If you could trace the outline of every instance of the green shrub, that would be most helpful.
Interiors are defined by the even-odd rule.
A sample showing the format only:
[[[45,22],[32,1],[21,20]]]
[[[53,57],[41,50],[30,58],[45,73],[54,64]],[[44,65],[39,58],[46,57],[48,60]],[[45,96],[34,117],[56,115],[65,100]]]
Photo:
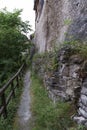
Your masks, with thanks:
[[[78,126],[68,129],[71,130],[87,130],[87,128],[86,127],[82,125],[78,125]]]
[[[64,21],[64,25],[70,25],[72,23],[71,19],[65,19]]]
[[[64,42],[63,46],[64,45],[66,45],[70,46],[73,51],[73,54],[78,54],[82,57],[80,58],[87,59],[87,44],[85,44],[75,40],[73,40],[69,42]]]
[[[58,67],[57,54],[57,50],[53,51],[47,52],[40,54],[35,54],[34,58],[33,59],[33,69],[32,70],[37,74],[41,71],[43,71],[43,73],[47,72],[51,73],[57,69]]]
[[[20,96],[22,91],[21,84],[20,87],[19,86],[16,90],[16,97],[14,99],[10,101],[7,108],[8,112],[8,115],[6,119],[5,120],[2,115],[0,118],[0,130],[13,130],[13,128],[14,118],[18,108],[19,100],[20,102]],[[15,130],[15,129],[14,128],[14,130]]]

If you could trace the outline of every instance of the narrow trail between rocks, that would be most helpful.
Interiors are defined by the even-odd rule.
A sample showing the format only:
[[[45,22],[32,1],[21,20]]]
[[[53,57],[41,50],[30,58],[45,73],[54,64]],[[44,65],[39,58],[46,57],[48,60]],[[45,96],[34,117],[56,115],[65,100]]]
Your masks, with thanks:
[[[31,100],[30,95],[30,82],[31,84],[30,77],[30,71],[27,71],[24,78],[24,88],[22,89],[24,89],[22,94],[20,103],[19,108],[17,113],[16,122],[17,127],[16,130],[30,130],[29,124],[31,116],[30,105]]]

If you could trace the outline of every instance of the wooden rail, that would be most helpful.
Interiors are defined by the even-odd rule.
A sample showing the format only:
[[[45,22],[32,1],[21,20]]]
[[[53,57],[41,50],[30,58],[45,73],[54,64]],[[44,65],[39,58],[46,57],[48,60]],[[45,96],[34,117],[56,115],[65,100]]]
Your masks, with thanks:
[[[3,115],[5,119],[7,116],[7,106],[10,101],[12,98],[13,97],[14,99],[15,95],[15,90],[19,85],[19,83],[22,77],[23,71],[23,67],[24,69],[25,64],[23,64],[15,75],[0,89],[0,102],[1,100],[0,105],[0,116]],[[6,92],[9,88],[9,92],[6,97]]]

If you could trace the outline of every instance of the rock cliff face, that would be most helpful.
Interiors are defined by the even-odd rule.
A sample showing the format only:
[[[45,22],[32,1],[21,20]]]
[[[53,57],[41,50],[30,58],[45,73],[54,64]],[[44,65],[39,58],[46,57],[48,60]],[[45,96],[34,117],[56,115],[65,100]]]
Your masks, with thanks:
[[[44,1],[43,8],[41,9],[40,5],[40,1],[43,1],[43,0],[34,0],[37,1],[37,5],[35,2],[36,8],[34,8],[36,12],[36,26],[35,39],[39,52],[45,52],[43,51],[52,49],[55,44],[59,44],[66,40],[75,40],[86,41],[87,39],[87,0],[44,0]]]
[[[47,8],[46,1],[44,1],[43,9],[41,11],[40,6],[40,2],[37,0],[36,0],[37,4],[35,3],[36,8],[34,8],[36,13],[36,18],[35,19],[36,23],[34,24],[36,25],[35,28],[36,26],[35,33],[35,42],[39,52],[44,52],[46,48],[47,34]]]
[[[82,43],[87,42],[87,0],[35,0],[35,3],[34,8],[36,12],[36,22],[35,41],[36,45],[40,53],[45,52],[45,50],[51,50],[57,45],[59,45],[65,41],[79,41]],[[34,64],[33,70],[38,73],[38,74],[44,81],[44,83],[49,93],[49,96],[54,102],[58,100],[69,101],[75,101],[75,103],[77,107],[77,116],[72,117],[79,123],[84,124],[87,126],[87,68],[87,63],[86,59],[82,58],[78,53],[74,53],[75,47],[74,49],[72,45],[70,46],[65,46],[58,51],[57,56],[57,62],[58,66],[55,71],[54,70],[51,74],[50,72],[48,73],[46,69],[47,65],[51,60],[49,56],[49,61],[46,56],[40,57],[39,58]]]
[[[53,67],[49,64],[51,63],[54,56],[54,54],[52,53],[48,55],[43,55],[35,58],[35,59],[33,62],[33,71],[41,77],[39,78],[42,78],[44,82],[44,84],[48,92],[49,97],[54,101],[52,102],[61,101],[59,100],[65,101],[74,102],[77,110],[77,116],[74,116],[73,119],[79,123],[81,124],[85,124],[87,127],[87,113],[86,115],[87,109],[87,60],[82,57],[75,49],[76,49],[75,46],[69,45],[67,45],[63,47],[58,51],[56,53],[56,65],[57,65],[55,69],[50,70],[51,67]]]
[[[82,81],[79,76],[79,73],[78,73],[81,68],[82,64],[83,64],[83,60],[79,55],[75,54],[73,54],[74,52],[73,48],[66,46],[67,47],[63,47],[58,53],[58,57],[57,60],[58,66],[57,70],[53,72],[53,75],[52,73],[51,77],[47,75],[44,77],[46,77],[45,79],[46,85],[50,93],[50,97],[55,101],[57,100],[70,101],[77,100],[78,97],[79,99],[81,86],[82,85]]]

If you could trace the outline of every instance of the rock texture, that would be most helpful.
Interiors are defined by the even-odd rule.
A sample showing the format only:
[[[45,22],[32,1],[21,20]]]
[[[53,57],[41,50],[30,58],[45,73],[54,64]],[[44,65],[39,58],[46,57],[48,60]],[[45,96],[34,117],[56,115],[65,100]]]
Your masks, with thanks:
[[[73,54],[74,49],[68,46],[67,46],[63,48],[58,52],[58,59],[57,57],[58,66],[57,70],[50,76],[49,75],[45,75],[45,83],[49,92],[50,97],[52,98],[54,102],[61,99],[61,100],[70,101],[75,100],[73,99],[77,100],[77,97],[79,100],[81,85],[82,87],[82,81],[80,77],[79,78],[79,73],[78,73],[80,69],[83,62],[83,60],[79,55]]]
[[[74,118],[72,118],[80,124],[84,124],[83,125],[87,126],[87,72],[85,69],[86,76],[83,81],[82,84],[82,85],[81,89],[82,87],[79,100],[78,105],[78,112],[77,116],[74,116]],[[87,63],[86,66],[87,68]]]
[[[44,84],[48,92],[49,97],[54,101],[52,102],[61,101],[59,100],[66,101],[74,101],[74,102],[76,106],[77,111],[77,115],[76,115],[72,118],[80,124],[83,124],[87,126],[87,60],[83,59],[79,53],[78,55],[76,51],[75,53],[75,47],[71,45],[68,45],[63,47],[57,52],[56,53],[56,61],[57,65],[55,69],[50,71],[51,65],[50,67],[50,62],[52,62],[53,56],[55,54],[49,54],[49,56],[45,55],[40,56],[36,57],[35,56],[35,60],[33,60],[33,68],[34,72],[40,76],[40,78],[42,78],[44,82]]]
[[[71,14],[72,22],[68,29],[68,35],[67,35],[70,40],[69,36],[72,36],[71,40],[73,38],[74,39],[82,41],[86,41],[87,43],[87,0],[78,0],[74,1],[76,0],[71,0],[71,4],[69,8],[71,8],[68,10],[73,11],[69,14]]]
[[[75,48],[72,47],[74,46],[63,46],[57,54],[57,62],[58,66],[54,70],[50,72],[49,70],[50,68],[50,64],[49,63],[53,60],[49,56],[49,61],[46,56],[44,57],[39,57],[38,60],[33,62],[33,70],[42,78],[47,89],[49,94],[49,96],[54,102],[58,100],[69,101],[75,101],[76,106],[78,110],[77,116],[73,116],[74,120],[81,124],[85,124],[87,127],[87,92],[87,69],[86,71],[87,65],[87,61],[84,59],[78,54],[74,52]],[[41,53],[46,51],[47,50],[50,52],[54,47],[59,45],[65,41],[79,41],[82,43],[87,42],[87,0],[45,0],[44,1],[43,8],[41,8],[40,2],[44,0],[41,0],[35,0],[35,4],[34,8],[36,13],[36,25],[35,38],[35,42],[39,52]]]
[[[38,10],[38,12],[35,8],[36,13],[36,17],[39,13],[40,11],[40,16],[38,20],[36,18],[36,23],[35,40],[36,44],[39,51],[40,52],[44,52],[46,50],[52,50],[56,43],[57,45],[59,44],[66,40],[78,40],[83,41],[83,42],[87,40],[87,0],[44,0],[44,3],[42,11]],[[37,9],[38,8],[38,4],[40,4],[39,2],[37,5]],[[35,1],[40,1],[38,0],[37,0]]]
[[[36,14],[36,18],[35,22],[36,20],[35,27],[36,27],[35,32],[35,41],[37,48],[39,52],[44,52],[46,48],[47,33],[47,8],[46,1],[44,1],[44,6],[43,7],[42,14],[40,11],[38,8],[41,8],[39,7],[40,5],[39,6],[40,3],[38,1],[40,0],[35,0],[39,3],[37,5],[35,3],[36,7],[35,10]],[[40,16],[40,12],[41,14]]]

